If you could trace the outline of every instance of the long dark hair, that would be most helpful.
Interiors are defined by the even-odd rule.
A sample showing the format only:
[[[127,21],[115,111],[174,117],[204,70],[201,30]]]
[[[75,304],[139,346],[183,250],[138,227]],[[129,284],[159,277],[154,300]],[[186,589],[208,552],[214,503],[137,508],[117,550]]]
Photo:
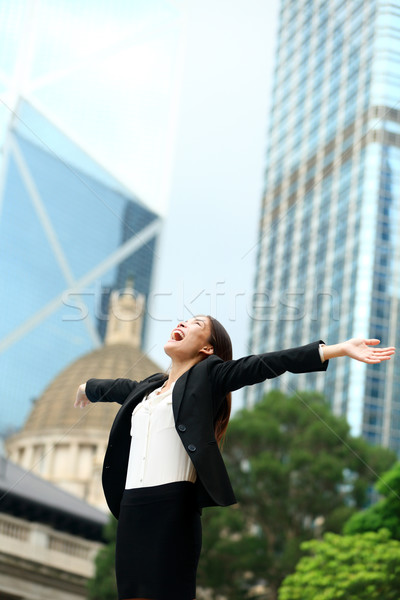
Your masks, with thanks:
[[[230,337],[223,325],[216,319],[208,315],[207,317],[210,323],[211,331],[209,342],[213,347],[214,353],[224,361],[232,360],[232,345]],[[215,437],[220,447],[222,449],[231,412],[231,393],[228,393],[218,411],[214,424]]]

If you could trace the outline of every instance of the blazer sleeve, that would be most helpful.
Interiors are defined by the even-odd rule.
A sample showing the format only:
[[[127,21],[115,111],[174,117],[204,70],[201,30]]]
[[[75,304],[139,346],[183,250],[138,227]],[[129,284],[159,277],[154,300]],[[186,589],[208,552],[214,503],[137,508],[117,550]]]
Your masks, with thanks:
[[[92,402],[115,402],[122,404],[131,392],[133,392],[139,382],[128,379],[119,378],[117,379],[89,379],[86,383],[86,397]]]
[[[226,361],[215,361],[210,364],[210,376],[212,380],[213,387],[217,389],[218,393],[225,394],[245,386],[261,382],[268,379],[277,377],[287,371],[294,373],[306,373],[327,370],[329,360],[322,362],[319,351],[319,345],[325,343],[321,340],[302,346],[280,351],[248,356],[236,360]]]

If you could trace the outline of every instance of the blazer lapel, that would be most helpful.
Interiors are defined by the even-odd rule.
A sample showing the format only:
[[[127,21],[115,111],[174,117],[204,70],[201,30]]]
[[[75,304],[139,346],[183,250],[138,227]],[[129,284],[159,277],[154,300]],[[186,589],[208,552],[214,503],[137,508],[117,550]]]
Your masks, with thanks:
[[[181,376],[177,379],[173,389],[172,395],[173,405],[173,411],[175,423],[179,422],[178,421],[178,416],[184,394],[187,383],[188,375],[191,370],[187,371]]]
[[[118,412],[112,428],[113,429],[116,424],[124,416],[126,412],[132,411],[135,406],[144,398],[144,396],[161,386],[165,382],[168,377],[166,376],[164,377],[156,375],[138,384],[135,389],[126,399]]]
[[[124,403],[124,406],[129,403],[131,403],[131,400],[136,399],[139,397],[143,397],[154,390],[163,385],[163,383],[167,380],[168,376],[163,377],[159,377],[155,376],[141,383],[130,396],[128,396]]]

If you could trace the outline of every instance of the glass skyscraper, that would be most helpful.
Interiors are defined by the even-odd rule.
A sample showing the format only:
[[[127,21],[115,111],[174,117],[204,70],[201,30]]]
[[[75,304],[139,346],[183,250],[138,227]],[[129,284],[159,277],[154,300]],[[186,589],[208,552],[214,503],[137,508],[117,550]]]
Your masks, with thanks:
[[[282,0],[281,5],[264,193],[260,221],[254,303],[251,325],[251,344],[253,353],[299,345],[321,337],[329,344],[353,337],[379,338],[384,345],[400,346],[400,131],[400,3],[380,0]],[[268,383],[286,390],[314,388],[324,392],[336,414],[345,415],[355,435],[362,435],[372,443],[388,446],[400,453],[400,373],[397,358],[375,367],[340,358],[332,361],[326,374],[288,375]],[[266,388],[259,386],[249,390],[247,400],[250,405],[260,398]]]
[[[71,361],[100,345],[104,336],[110,290],[124,288],[128,278],[133,277],[135,290],[147,296],[150,291],[161,221],[159,215],[168,204],[177,109],[183,60],[182,52],[185,15],[180,3],[161,0],[120,0],[114,4],[104,0],[80,2],[41,0],[16,0],[12,2],[0,2],[0,410],[0,435],[22,424],[30,408],[30,401],[38,397],[55,375]]]
[[[0,231],[0,280],[1,284],[0,307],[0,356],[1,424],[3,429],[19,425],[24,419],[31,402],[59,371],[79,356],[102,344],[108,313],[108,300],[111,290],[124,288],[129,278],[133,277],[135,290],[145,296],[149,295],[157,239],[160,228],[160,218],[108,173],[77,148],[28,104],[21,101],[8,130],[3,150]],[[74,155],[74,163],[65,157]]]

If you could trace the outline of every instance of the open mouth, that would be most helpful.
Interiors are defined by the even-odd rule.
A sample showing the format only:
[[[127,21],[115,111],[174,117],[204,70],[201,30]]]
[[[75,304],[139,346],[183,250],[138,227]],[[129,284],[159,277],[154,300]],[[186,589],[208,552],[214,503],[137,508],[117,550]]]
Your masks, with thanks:
[[[171,339],[175,341],[180,341],[184,339],[185,335],[182,330],[178,329],[174,329],[171,334]]]

